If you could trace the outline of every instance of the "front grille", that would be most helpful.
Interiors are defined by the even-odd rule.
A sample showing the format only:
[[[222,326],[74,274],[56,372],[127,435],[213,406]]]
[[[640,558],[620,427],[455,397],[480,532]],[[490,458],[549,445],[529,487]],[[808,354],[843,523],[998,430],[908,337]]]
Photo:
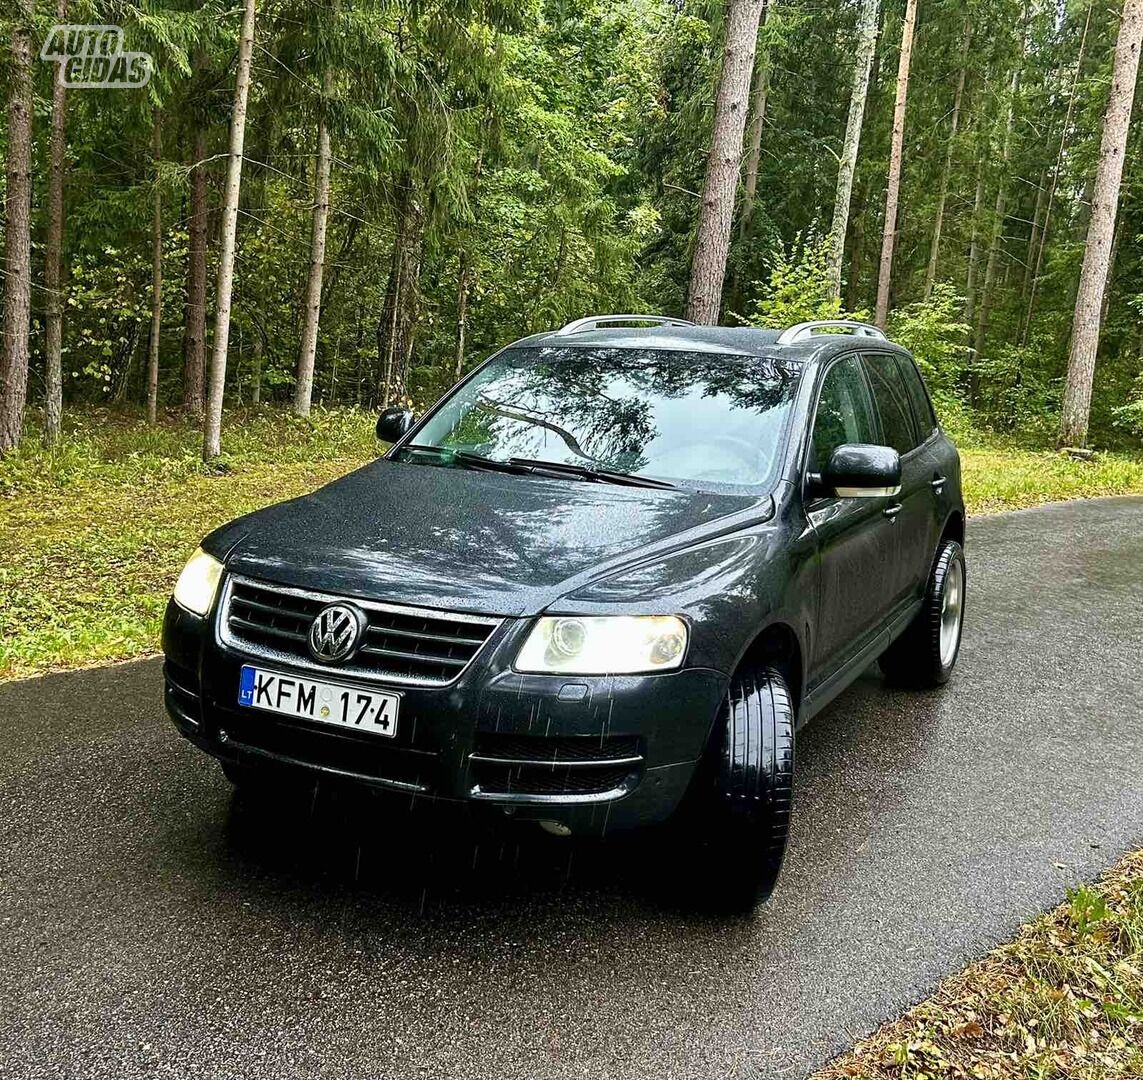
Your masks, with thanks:
[[[569,800],[616,797],[633,787],[643,763],[638,739],[633,737],[584,736],[550,737],[484,733],[478,735],[475,748],[469,758],[474,782],[472,793],[474,797],[542,797]]]
[[[394,683],[423,686],[444,686],[454,681],[480,651],[501,620],[446,612],[432,611],[353,599],[348,601],[366,613],[367,625],[361,646],[350,661],[335,665],[319,665],[311,659],[307,645],[310,623],[325,606],[343,599],[335,596],[282,587],[237,577],[228,580],[220,618],[221,640],[245,652],[326,672],[352,674]]]

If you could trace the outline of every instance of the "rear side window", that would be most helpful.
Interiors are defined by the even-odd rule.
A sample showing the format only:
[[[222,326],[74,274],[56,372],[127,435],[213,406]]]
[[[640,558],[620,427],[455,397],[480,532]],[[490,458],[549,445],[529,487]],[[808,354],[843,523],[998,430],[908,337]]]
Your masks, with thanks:
[[[877,430],[865,379],[857,357],[849,356],[833,364],[826,373],[818,400],[811,447],[809,471],[821,472],[835,448],[848,443],[877,443]]]
[[[897,450],[902,455],[912,450],[919,443],[913,423],[912,410],[904,382],[901,377],[894,357],[888,354],[867,354],[863,358],[868,373],[875,403],[881,420],[883,442]]]
[[[896,359],[901,378],[913,408],[913,413],[920,441],[925,441],[937,427],[936,417],[922,379],[914,361],[906,357],[898,355]]]

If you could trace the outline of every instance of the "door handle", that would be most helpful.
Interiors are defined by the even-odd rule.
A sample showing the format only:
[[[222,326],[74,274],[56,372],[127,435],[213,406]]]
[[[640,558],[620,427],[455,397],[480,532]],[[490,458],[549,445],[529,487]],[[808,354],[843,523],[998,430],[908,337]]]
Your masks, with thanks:
[[[931,486],[935,493],[938,495],[942,494],[944,486],[947,482],[947,478],[945,476],[937,475],[931,482]]]
[[[891,521],[894,521],[902,509],[902,504],[897,503],[887,507],[882,511],[883,515]]]

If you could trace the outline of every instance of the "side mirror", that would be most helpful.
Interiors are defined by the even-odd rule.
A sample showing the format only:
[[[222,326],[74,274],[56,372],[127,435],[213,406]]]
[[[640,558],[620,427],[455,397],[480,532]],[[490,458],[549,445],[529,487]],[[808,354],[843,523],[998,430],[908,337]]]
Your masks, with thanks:
[[[901,470],[899,454],[895,449],[885,446],[865,444],[845,444],[834,449],[824,471],[812,479],[817,490],[843,498],[872,498],[898,495],[901,484]]]
[[[386,409],[379,415],[376,426],[376,434],[378,439],[392,443],[399,441],[410,429],[414,422],[414,414],[409,408],[397,406]]]

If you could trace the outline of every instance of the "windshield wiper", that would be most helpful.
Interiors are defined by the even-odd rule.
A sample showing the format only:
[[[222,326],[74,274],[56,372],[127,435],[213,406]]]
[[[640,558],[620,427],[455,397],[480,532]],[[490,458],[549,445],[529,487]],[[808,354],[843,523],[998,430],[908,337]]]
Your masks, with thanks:
[[[448,463],[457,463],[472,468],[526,475],[531,470],[507,461],[499,461],[473,452],[441,446],[413,443],[400,447],[401,452],[428,453],[434,455]]]
[[[609,483],[626,486],[669,489],[677,486],[667,481],[605,468],[583,466],[574,464],[516,457],[508,458],[507,464],[534,472],[545,472],[574,477],[587,481]]]

